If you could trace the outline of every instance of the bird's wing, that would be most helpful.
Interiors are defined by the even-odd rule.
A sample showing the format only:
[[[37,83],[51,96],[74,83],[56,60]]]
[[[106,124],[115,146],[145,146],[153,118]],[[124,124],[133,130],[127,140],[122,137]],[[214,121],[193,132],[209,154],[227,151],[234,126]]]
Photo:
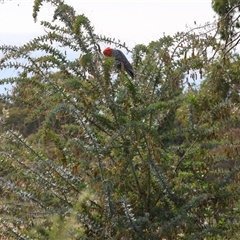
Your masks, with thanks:
[[[130,75],[132,79],[135,77],[135,71],[134,73],[133,69],[129,69],[125,68],[125,71]]]
[[[113,49],[112,52],[112,56],[117,60],[123,63],[124,65],[124,67],[127,73],[128,73],[133,79],[135,74],[132,67],[132,66],[124,54],[119,50]]]

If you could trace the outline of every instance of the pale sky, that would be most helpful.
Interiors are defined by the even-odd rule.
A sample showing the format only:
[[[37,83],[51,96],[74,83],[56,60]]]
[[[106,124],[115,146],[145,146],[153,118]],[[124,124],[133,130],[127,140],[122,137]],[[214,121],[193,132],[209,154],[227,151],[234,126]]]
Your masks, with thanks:
[[[92,25],[95,29],[95,33],[114,38],[126,43],[129,48],[133,48],[137,44],[147,44],[152,41],[157,40],[162,37],[164,33],[172,35],[178,31],[182,31],[186,30],[186,25],[194,26],[194,20],[198,24],[202,24],[214,21],[214,13],[211,7],[211,0],[137,0],[104,0],[66,0],[64,1],[75,8],[77,14],[83,14],[88,17]],[[32,15],[32,10],[33,0],[4,0],[4,3],[0,0],[0,44],[15,45],[23,44],[35,37],[44,33],[43,27],[39,24],[41,20],[47,20],[51,22],[53,10],[50,5],[44,5],[39,14],[38,20],[35,24]],[[4,70],[0,72],[0,78],[5,77],[12,77],[17,74],[14,69],[9,75],[9,70]],[[0,93],[4,88],[0,85]]]
[[[84,14],[89,18],[97,33],[118,39],[126,43],[129,47],[133,47],[137,44],[142,43],[146,44],[151,41],[159,39],[164,33],[169,34],[173,34],[179,31],[186,29],[186,24],[193,26],[195,20],[199,25],[209,21],[213,22],[214,13],[211,7],[211,0],[158,0],[152,1],[142,0],[123,0],[119,1],[113,0],[87,0],[65,0],[65,2],[73,6],[78,14]],[[0,44],[20,44],[25,43],[26,39],[31,38],[43,33],[43,28],[40,24],[40,20],[51,20],[52,12],[49,4],[41,9],[37,23],[34,23],[32,16],[32,5],[33,0],[4,0],[4,4],[0,4]]]

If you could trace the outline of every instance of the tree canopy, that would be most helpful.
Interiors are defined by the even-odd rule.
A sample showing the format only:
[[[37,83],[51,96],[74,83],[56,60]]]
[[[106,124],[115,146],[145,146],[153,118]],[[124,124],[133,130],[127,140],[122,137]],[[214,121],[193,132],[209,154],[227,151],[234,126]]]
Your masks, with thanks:
[[[59,0],[34,0],[33,17],[36,21],[38,14],[45,2],[51,3],[55,10],[52,22],[42,21],[47,33],[33,39],[21,46],[0,45],[3,56],[0,60],[0,69],[17,69],[20,73],[15,77],[1,79],[0,84],[13,83],[12,93],[1,95],[0,166],[0,191],[1,195],[0,236],[12,239],[194,239],[239,239],[240,201],[239,194],[240,166],[239,75],[239,55],[235,48],[225,47],[229,42],[219,30],[220,21],[202,26],[196,26],[183,32],[178,32],[172,36],[164,36],[146,45],[140,44],[131,49],[120,41],[96,34],[93,26],[85,15],[76,13],[74,8]],[[132,53],[132,63],[136,76],[133,80],[124,72],[116,68],[114,59],[103,57],[101,47],[104,43]],[[213,1],[213,8],[223,19],[228,13],[224,1]],[[69,56],[69,50],[78,53],[79,57],[72,60]],[[230,8],[234,8],[239,1],[229,1]]]
[[[227,51],[229,51],[235,47],[237,46],[240,41],[240,36],[239,32],[240,24],[239,19],[240,15],[239,10],[240,12],[240,1],[238,0],[212,0],[212,6],[213,10],[217,13],[218,17],[218,21],[217,25],[220,37],[224,40],[225,43],[224,48],[229,50]]]

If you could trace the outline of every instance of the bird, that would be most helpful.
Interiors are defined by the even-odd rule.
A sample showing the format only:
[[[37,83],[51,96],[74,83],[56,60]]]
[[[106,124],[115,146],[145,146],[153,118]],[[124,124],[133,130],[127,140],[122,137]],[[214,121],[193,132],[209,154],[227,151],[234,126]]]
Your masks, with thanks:
[[[135,77],[135,73],[132,66],[126,57],[123,53],[123,52],[117,49],[113,49],[109,47],[107,47],[103,52],[103,54],[107,57],[114,57],[116,61],[120,62],[120,66],[129,74],[132,79]]]

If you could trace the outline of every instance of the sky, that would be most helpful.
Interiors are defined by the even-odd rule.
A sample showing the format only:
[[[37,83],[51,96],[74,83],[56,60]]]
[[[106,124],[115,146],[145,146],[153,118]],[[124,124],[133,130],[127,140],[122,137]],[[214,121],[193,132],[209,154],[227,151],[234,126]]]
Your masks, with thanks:
[[[172,35],[178,31],[182,31],[186,30],[186,25],[194,26],[194,20],[197,24],[201,24],[214,21],[214,13],[211,7],[211,0],[130,0],[94,0],[66,0],[64,1],[75,8],[77,14],[84,14],[90,21],[95,30],[95,33],[114,38],[126,43],[129,48],[133,48],[137,44],[147,44],[152,41],[157,40],[163,36],[163,34],[168,34]],[[39,14],[38,21],[35,23],[32,17],[33,0],[4,0],[0,0],[0,45],[6,44],[9,45],[21,45],[35,37],[44,33],[44,28],[40,24],[41,19],[51,21],[53,10],[50,5],[45,3]],[[10,73],[6,72],[0,73],[0,78],[5,75]],[[13,71],[10,76],[15,74]]]
[[[119,1],[115,0],[94,0],[65,0],[65,2],[74,7],[78,14],[84,14],[89,18],[97,33],[119,39],[127,43],[130,47],[140,43],[147,43],[153,40],[159,39],[164,33],[168,34],[173,34],[186,28],[186,24],[193,26],[195,20],[198,24],[213,21],[214,12],[211,7],[211,0],[148,0],[123,0]],[[0,44],[20,44],[24,43],[26,39],[36,36],[43,32],[43,28],[40,24],[40,20],[51,20],[53,11],[49,5],[45,4],[40,13],[37,21],[35,24],[32,17],[32,10],[33,0],[4,0],[4,3],[0,4]]]

